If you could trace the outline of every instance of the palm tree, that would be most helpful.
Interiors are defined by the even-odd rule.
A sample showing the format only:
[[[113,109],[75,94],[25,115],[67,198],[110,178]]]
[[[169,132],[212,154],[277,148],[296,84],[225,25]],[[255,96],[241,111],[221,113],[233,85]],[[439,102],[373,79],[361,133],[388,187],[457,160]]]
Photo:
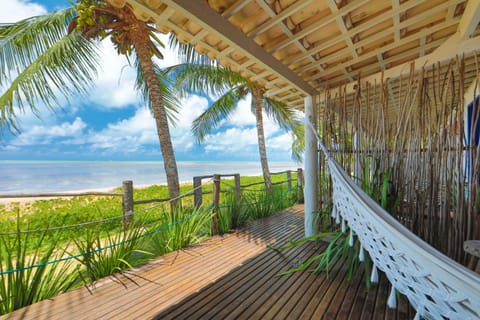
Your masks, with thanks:
[[[179,184],[177,167],[169,130],[167,109],[174,110],[177,100],[161,83],[162,74],[154,62],[152,57],[163,58],[157,46],[164,46],[157,37],[156,31],[150,22],[139,21],[128,6],[121,8],[114,7],[104,0],[82,0],[72,7],[44,15],[30,18],[11,24],[0,25],[0,84],[4,85],[13,75],[14,79],[0,98],[0,128],[8,128],[14,131],[19,131],[15,121],[17,112],[29,108],[36,112],[36,105],[41,102],[53,109],[58,105],[58,95],[70,98],[80,93],[87,93],[98,67],[98,52],[96,48],[98,41],[110,38],[119,54],[125,55],[137,68],[137,88],[149,104],[155,120],[163,157],[170,198],[175,199],[179,194]]]
[[[257,84],[245,78],[237,72],[212,64],[201,64],[187,63],[176,66],[171,69],[175,77],[176,86],[182,93],[195,92],[202,92],[219,97],[213,104],[192,123],[192,131],[198,142],[204,141],[207,135],[220,125],[222,120],[228,119],[237,106],[240,100],[251,94],[252,98],[251,112],[255,115],[260,159],[266,190],[271,192],[272,184],[268,165],[263,122],[263,110],[270,117],[274,119],[279,126],[286,130],[291,130],[294,135],[300,133],[300,123],[295,109],[287,105],[266,96],[263,88]],[[298,149],[293,149],[293,156],[299,156]]]

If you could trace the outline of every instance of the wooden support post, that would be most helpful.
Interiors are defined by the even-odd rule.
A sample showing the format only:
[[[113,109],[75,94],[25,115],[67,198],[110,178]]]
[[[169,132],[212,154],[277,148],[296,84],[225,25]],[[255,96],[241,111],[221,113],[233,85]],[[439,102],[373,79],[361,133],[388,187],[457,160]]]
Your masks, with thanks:
[[[304,158],[305,180],[304,194],[305,230],[305,236],[309,237],[317,233],[318,227],[315,220],[318,210],[318,174],[318,143],[316,139],[315,132],[317,129],[317,116],[312,96],[308,96],[304,98],[305,110],[305,147]]]
[[[235,198],[236,204],[234,209],[232,212],[231,223],[231,227],[233,228],[237,228],[239,224],[239,211],[241,207],[240,205],[241,197],[241,189],[240,174],[234,174],[235,191]]]
[[[214,174],[213,179],[213,202],[212,206],[213,206],[211,218],[211,234],[212,236],[218,234],[218,216],[219,212],[220,190],[220,179],[221,179],[220,175],[216,174]]]
[[[291,172],[289,169],[286,173],[287,179],[287,191],[290,192],[292,188],[292,185]]]
[[[123,221],[124,227],[128,227],[128,226],[133,219],[133,212],[134,207],[133,196],[133,182],[130,180],[126,180],[128,181],[123,181],[122,186],[122,201],[123,217]]]
[[[304,203],[304,198],[303,187],[304,181],[303,174],[303,170],[302,168],[298,168],[297,171],[297,203],[302,204]]]
[[[241,191],[240,178],[240,174],[234,174],[235,190],[235,195],[237,203],[238,204],[240,203],[241,197]]]
[[[194,198],[194,206],[198,208],[199,207],[202,205],[202,178],[200,177],[193,177]]]

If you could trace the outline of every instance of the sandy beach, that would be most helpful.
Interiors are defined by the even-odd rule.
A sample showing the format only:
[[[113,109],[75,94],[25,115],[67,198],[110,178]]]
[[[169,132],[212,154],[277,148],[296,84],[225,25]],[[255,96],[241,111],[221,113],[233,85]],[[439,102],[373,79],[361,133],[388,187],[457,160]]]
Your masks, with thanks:
[[[0,204],[15,203],[13,202],[21,203],[25,203],[34,202],[40,200],[48,200],[62,198],[67,199],[76,196],[89,193],[96,193],[100,194],[105,193],[121,193],[121,191],[117,191],[115,190],[122,187],[120,186],[115,186],[117,187],[99,188],[92,189],[86,190],[74,190],[62,192],[50,193],[46,193],[46,195],[40,195],[40,194],[29,196],[29,194],[19,194],[15,195],[15,197],[7,195],[7,196],[0,194]],[[158,184],[148,184],[134,185],[134,189],[142,189],[147,188],[153,186],[166,186],[166,183],[160,183]],[[180,184],[181,186],[193,184],[189,181],[181,181]],[[71,193],[71,196],[66,195]]]

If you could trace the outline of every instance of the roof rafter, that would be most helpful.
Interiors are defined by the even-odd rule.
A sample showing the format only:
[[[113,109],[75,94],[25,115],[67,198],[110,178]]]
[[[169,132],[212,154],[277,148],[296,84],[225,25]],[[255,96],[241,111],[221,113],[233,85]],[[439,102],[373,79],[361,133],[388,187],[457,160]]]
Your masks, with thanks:
[[[480,22],[480,0],[469,0],[465,9],[465,13],[462,17],[461,21],[460,21],[458,29],[462,38],[467,38],[471,37],[473,33],[479,24]]]
[[[448,27],[457,23],[457,19],[452,19],[452,20],[444,22],[433,27],[428,28],[423,30],[417,34],[413,34],[410,36],[402,38],[399,42],[395,42],[363,55],[358,58],[350,60],[347,62],[341,63],[334,67],[325,71],[327,73],[333,73],[339,71],[343,68],[350,65],[363,61],[369,58],[374,57],[380,52],[384,52],[395,48],[402,44],[405,44],[415,40],[419,37],[425,36],[435,32],[441,29]],[[319,78],[321,76],[316,76],[308,79],[309,81],[313,81]],[[326,76],[325,72],[322,76]]]
[[[336,20],[337,17],[344,15],[349,12],[361,6],[370,0],[357,0],[348,4],[340,9],[334,14],[321,19],[317,22],[309,26],[301,31],[297,33],[292,37],[288,38],[280,43],[276,45],[271,48],[267,48],[267,51],[274,52],[281,49],[302,38],[310,33],[323,27],[327,25]]]
[[[478,44],[480,41],[480,36],[468,39],[462,39],[459,33],[456,33],[452,36],[433,52],[417,59],[411,62],[416,68],[427,67],[437,63],[443,63],[453,58],[463,55],[470,55],[478,50]],[[387,79],[393,79],[408,75],[410,69],[406,68],[406,64],[402,64],[384,71],[371,75],[361,80],[369,83],[379,82],[382,78]],[[356,83],[350,83],[346,85],[346,92],[354,92]]]
[[[246,36],[243,32],[232,25],[210,7],[207,2],[203,1],[179,0],[164,0],[164,2],[176,9],[182,11],[187,16],[192,16],[206,28],[213,31],[218,34],[222,35],[224,41],[233,45],[248,55],[254,60],[256,60],[261,64],[273,70],[288,81],[293,84],[301,91],[310,95],[314,94],[317,90],[268,53],[251,39]]]

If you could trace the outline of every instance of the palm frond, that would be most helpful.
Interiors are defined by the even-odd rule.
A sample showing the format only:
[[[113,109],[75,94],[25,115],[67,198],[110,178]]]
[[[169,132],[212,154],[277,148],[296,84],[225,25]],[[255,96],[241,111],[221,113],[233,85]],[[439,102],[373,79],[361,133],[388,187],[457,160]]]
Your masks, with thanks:
[[[303,157],[302,157],[305,147],[304,127],[304,123],[300,123],[292,129],[292,138],[293,138],[291,150],[292,150],[291,156],[293,160],[300,162],[301,162]]]
[[[244,83],[244,79],[237,73],[233,72],[229,69],[217,66],[204,64],[187,63],[170,67],[169,71],[175,79],[175,86],[183,96],[192,93],[201,93],[213,96],[220,96],[222,95],[236,85]]]
[[[159,85],[162,92],[162,98],[167,112],[167,116],[170,123],[174,125],[177,120],[176,114],[180,107],[180,103],[178,98],[175,93],[173,81],[168,72],[155,64],[154,67],[159,81]],[[135,55],[134,65],[136,66],[137,74],[135,88],[140,94],[143,99],[148,105],[151,111],[152,108],[148,89],[147,84],[144,78],[144,74],[138,59],[137,60]]]
[[[238,91],[238,86],[228,91],[217,100],[204,112],[196,119],[192,122],[192,132],[198,143],[202,142],[205,138],[212,130],[216,129],[222,120],[229,118],[232,112],[236,107],[237,103],[242,97]]]
[[[46,106],[52,109],[59,105],[58,92],[68,100],[72,95],[87,93],[94,79],[96,72],[98,56],[95,43],[86,39],[78,33],[74,32],[61,38],[50,46],[19,73],[0,98],[0,129],[6,127],[11,129],[18,130],[15,124],[15,118],[17,110],[24,111],[27,106],[35,112],[37,110],[36,105],[39,101],[43,102]],[[8,62],[0,62],[3,64]]]
[[[263,96],[263,109],[266,113],[268,117],[272,119],[284,130],[291,131],[293,127],[298,126],[299,118],[298,114],[298,110],[282,102]]]
[[[210,59],[207,55],[203,54],[199,54],[191,44],[187,43],[183,43],[172,33],[170,33],[169,40],[169,47],[176,51],[177,51],[179,57],[183,63],[203,64],[208,65],[216,65],[216,61]]]
[[[25,19],[15,23],[0,24],[0,83],[4,83],[7,78],[14,74],[19,74],[58,41],[67,35],[67,27],[70,21],[75,17],[77,13],[74,7],[69,8],[38,16]]]

